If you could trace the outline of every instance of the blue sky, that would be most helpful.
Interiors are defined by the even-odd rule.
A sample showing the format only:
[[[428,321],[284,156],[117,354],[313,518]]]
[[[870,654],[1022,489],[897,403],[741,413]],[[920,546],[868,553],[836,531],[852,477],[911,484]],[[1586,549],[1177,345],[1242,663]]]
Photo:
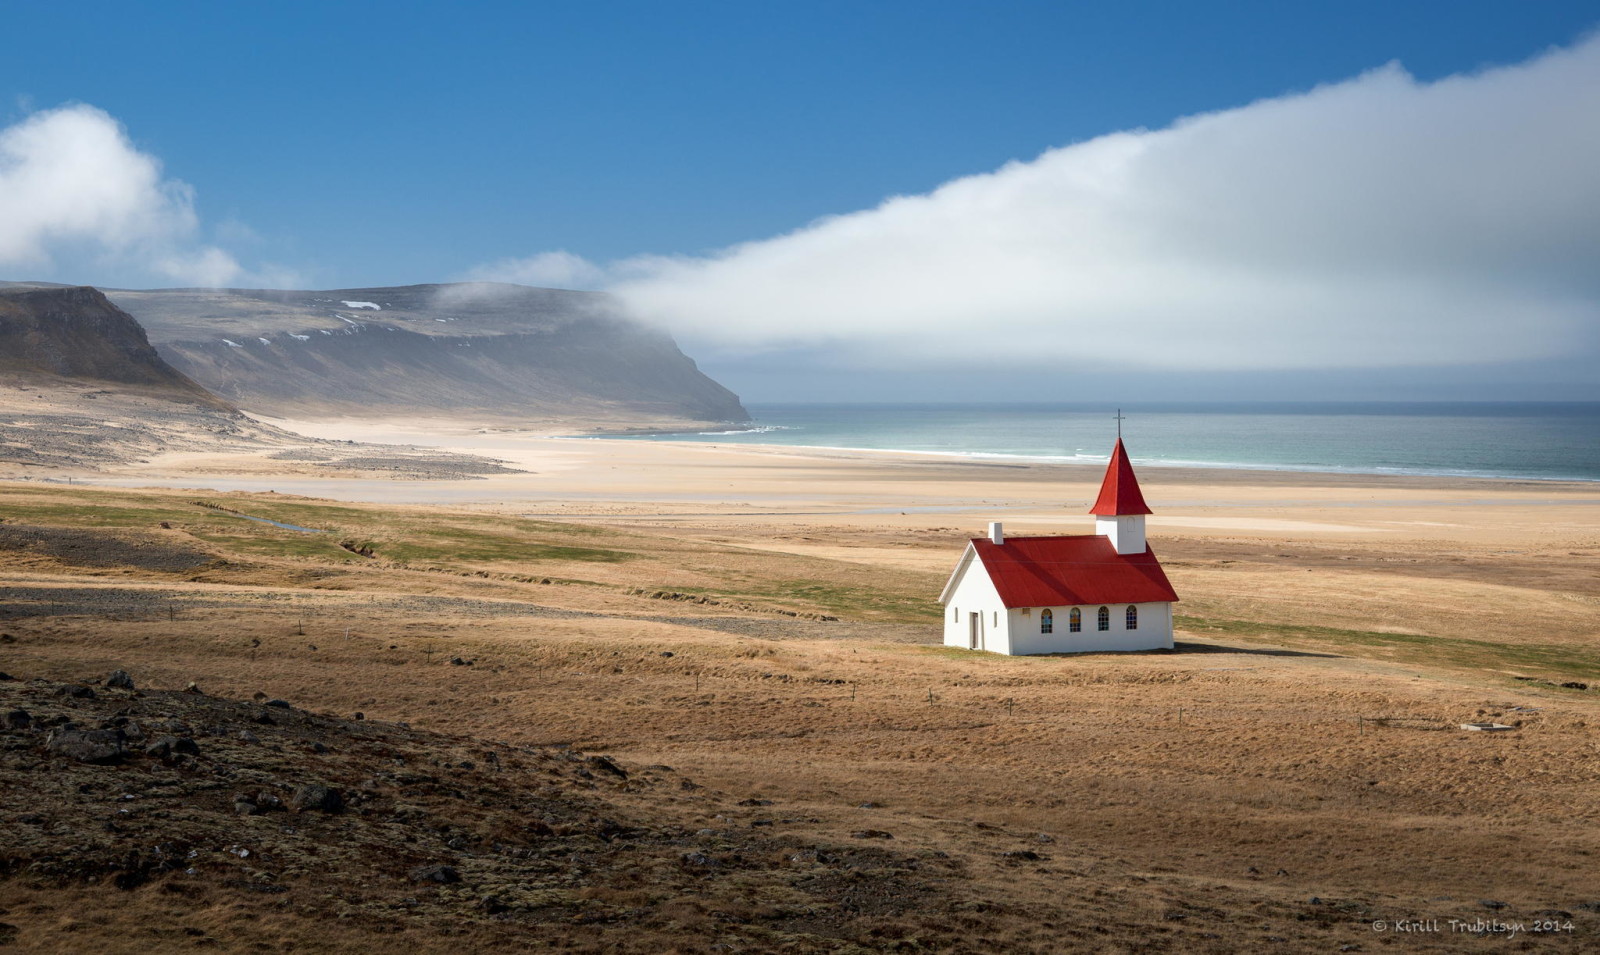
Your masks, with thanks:
[[[0,65],[0,130],[71,104],[91,105],[122,126],[131,149],[160,163],[161,189],[188,188],[160,235],[186,263],[214,250],[236,265],[234,283],[351,287],[495,276],[496,267],[560,250],[598,266],[598,285],[619,282],[612,264],[649,256],[708,257],[791,233],[822,217],[847,215],[1124,130],[1163,130],[1179,119],[1306,93],[1399,61],[1415,85],[1526,61],[1582,41],[1600,20],[1592,3],[952,3],[761,3],[3,4],[0,13],[11,41]],[[877,367],[884,382],[903,371],[871,358],[882,346],[771,335],[721,351],[715,326],[677,329],[726,377],[773,383],[771,398],[807,397],[818,388],[861,398],[859,370]],[[0,258],[0,277],[143,286],[176,284],[183,266],[154,266],[126,250],[152,241],[135,227],[109,256],[90,236],[42,227],[33,257]],[[1515,355],[1496,380],[1548,381],[1540,355]],[[934,376],[948,355],[917,362]]]

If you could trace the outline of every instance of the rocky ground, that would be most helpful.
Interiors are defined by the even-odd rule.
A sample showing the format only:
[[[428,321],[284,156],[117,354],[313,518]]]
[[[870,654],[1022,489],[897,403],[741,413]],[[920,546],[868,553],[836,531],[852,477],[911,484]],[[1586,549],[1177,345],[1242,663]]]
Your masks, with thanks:
[[[150,900],[185,900],[188,918],[138,927],[122,942],[100,937],[95,946],[147,950],[156,945],[270,943],[249,923],[276,913],[338,925],[329,940],[397,933],[418,939],[464,934],[483,944],[557,935],[576,948],[651,952],[738,935],[745,945],[800,951],[838,951],[881,930],[895,936],[908,912],[960,909],[964,903],[952,890],[963,865],[944,853],[900,849],[887,831],[859,830],[846,842],[821,842],[795,835],[783,808],[706,790],[665,766],[622,766],[606,756],[447,737],[361,716],[310,713],[282,699],[228,700],[201,691],[142,689],[122,670],[84,684],[6,678],[0,685],[0,750],[6,785],[0,792],[1,937],[31,950],[71,949],[94,937],[106,911],[138,911]],[[38,923],[40,892],[80,889],[96,900],[72,925]],[[711,827],[679,824],[680,807],[716,814]]]
[[[516,471],[486,457],[420,448],[306,438],[236,412],[119,389],[67,385],[59,381],[40,384],[0,383],[0,478],[24,478],[65,482],[75,475],[95,474],[162,455],[217,454],[255,455],[263,459],[255,469],[333,476],[356,476],[410,480],[460,480]]]

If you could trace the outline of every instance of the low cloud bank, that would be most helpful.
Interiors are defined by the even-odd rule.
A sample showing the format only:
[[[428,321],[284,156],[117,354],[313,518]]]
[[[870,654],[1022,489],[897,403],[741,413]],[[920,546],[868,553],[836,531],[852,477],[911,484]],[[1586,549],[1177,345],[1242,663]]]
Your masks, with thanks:
[[[787,235],[737,246],[706,258],[632,260],[600,268],[562,252],[527,260],[529,277],[563,274],[610,287],[636,314],[732,351],[757,352],[802,346],[828,349],[866,364],[979,362],[1020,364],[1108,362],[1124,366],[1250,369],[1422,366],[1529,360],[1595,346],[1600,303],[1600,37],[1520,64],[1421,84],[1395,63],[1337,84],[1178,121],[1166,129],[1111,134],[949,183],[928,194],[890,198],[875,209],[819,220]]]
[[[506,259],[474,268],[464,277],[467,283],[506,283],[567,289],[592,289],[605,282],[607,275],[605,270],[583,258],[565,250],[557,250],[519,259]]]
[[[31,270],[49,270],[60,255],[108,266],[140,270],[174,283],[199,286],[225,286],[241,275],[241,267],[229,252],[200,242],[192,188],[179,180],[163,178],[160,160],[135,148],[120,124],[106,112],[81,103],[36,113],[0,131],[0,267],[20,278]]]

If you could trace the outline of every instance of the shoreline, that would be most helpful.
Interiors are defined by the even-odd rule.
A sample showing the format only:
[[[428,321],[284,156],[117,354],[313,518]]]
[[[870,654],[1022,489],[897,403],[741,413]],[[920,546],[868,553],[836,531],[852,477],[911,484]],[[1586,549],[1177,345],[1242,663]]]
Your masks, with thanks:
[[[1391,475],[1524,481],[1600,483],[1600,462],[1591,449],[1600,436],[1600,404],[1584,402],[1246,402],[1146,403],[1134,416],[1145,424],[1137,429],[1132,459],[1135,466],[1340,474]],[[931,454],[957,459],[1105,465],[1109,451],[1108,421],[1081,406],[1044,403],[942,404],[856,403],[752,404],[752,423],[731,427],[719,424],[688,435],[680,428],[642,430],[637,438],[669,442],[706,442],[900,454]]]
[[[1016,535],[1088,532],[1087,512],[1103,478],[1104,463],[717,441],[655,441],[609,434],[574,435],[574,421],[508,423],[505,419],[437,416],[430,418],[263,419],[297,436],[312,453],[348,443],[352,461],[375,454],[366,470],[327,468],[291,444],[257,448],[190,443],[89,468],[14,476],[15,485],[179,489],[205,494],[264,493],[386,506],[455,508],[581,522],[713,527],[740,537],[786,527],[802,550],[811,533],[833,534],[844,525],[891,541],[877,558],[894,562],[908,535],[943,526],[978,534],[987,520],[1003,519]],[[1151,534],[1215,539],[1348,541],[1423,539],[1488,550],[1505,541],[1582,544],[1600,530],[1600,482],[1385,473],[1381,474],[1139,464],[1141,481],[1153,510]],[[373,466],[442,452],[471,455],[505,465],[494,473],[454,474]]]
[[[1130,461],[1141,470],[1260,472],[1359,477],[1437,478],[1481,481],[1600,485],[1600,479],[1574,476],[1548,476],[1426,469],[1341,468],[1336,466],[1271,464],[1235,462],[1166,461],[1129,455]],[[1110,456],[1056,456],[998,452],[961,452],[826,445],[811,445],[753,442],[701,442],[675,441],[671,444],[775,450],[780,449],[815,452],[843,452],[865,455],[912,456],[935,458],[952,462],[984,462],[1013,463],[1018,466],[1044,465],[1104,468]],[[655,436],[695,433],[712,437],[715,433],[684,431],[650,431],[631,434],[623,432],[608,434],[553,434],[548,437],[575,440],[601,440],[611,438],[642,440]]]
[[[731,535],[786,533],[791,549],[808,550],[810,537],[850,527],[865,535],[887,535],[875,558],[895,562],[909,535],[940,527],[978,534],[987,520],[1004,520],[1011,534],[1087,533],[1093,525],[1087,514],[1104,474],[1104,464],[984,460],[927,453],[805,448],[797,446],[554,436],[537,431],[484,428],[482,421],[339,421],[275,421],[311,441],[362,441],[475,454],[506,462],[516,470],[469,479],[403,480],[381,475],[329,473],[264,453],[180,451],[71,477],[77,487],[193,489],[219,493],[267,493],[385,506],[456,508],[551,520],[669,525]],[[1140,466],[1140,479],[1152,509],[1151,534],[1160,537],[1364,542],[1426,540],[1485,551],[1581,542],[1600,533],[1600,484],[1436,476]]]
[[[830,460],[848,460],[931,466],[1077,471],[1098,480],[1109,458],[1064,458],[979,452],[953,452],[754,442],[684,441],[649,441],[649,435],[697,433],[690,430],[587,430],[593,424],[579,421],[563,429],[538,422],[515,428],[451,418],[402,419],[342,417],[325,419],[261,418],[278,427],[316,439],[392,443],[488,456],[535,442],[556,442],[576,448],[595,443],[638,448],[652,447]],[[1488,488],[1528,485],[1545,491],[1569,487],[1580,494],[1600,490],[1600,479],[1461,473],[1437,471],[1328,470],[1312,467],[1192,462],[1162,462],[1134,457],[1133,462],[1141,470],[1159,474],[1174,483],[1237,483],[1247,477],[1271,484],[1370,486],[1410,485],[1451,489]],[[468,443],[445,443],[444,438],[467,439]]]

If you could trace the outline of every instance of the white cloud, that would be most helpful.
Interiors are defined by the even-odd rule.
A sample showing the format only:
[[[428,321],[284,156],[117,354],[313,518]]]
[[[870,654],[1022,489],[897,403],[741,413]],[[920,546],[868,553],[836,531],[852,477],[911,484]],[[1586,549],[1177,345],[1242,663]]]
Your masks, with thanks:
[[[682,332],[749,352],[811,345],[884,362],[1057,362],[1065,372],[1104,361],[1142,366],[1229,369],[1437,365],[1531,359],[1560,353],[1595,335],[1600,304],[1600,38],[1518,65],[1421,84],[1394,63],[1344,82],[1180,121],[1163,130],[1114,133],[949,183],[926,195],[891,198],[874,209],[821,220],[784,236],[733,247],[711,257],[622,262],[608,269],[613,290],[637,313]],[[562,252],[523,261],[585,275],[597,267]]]
[[[198,243],[193,190],[181,181],[163,178],[160,160],[135,148],[118,122],[105,112],[84,104],[38,112],[0,131],[0,266],[9,270],[48,269],[59,254],[84,255],[102,264],[138,269],[165,280],[194,285],[225,285],[240,274],[240,266],[227,251]]]
[[[475,268],[466,275],[466,281],[490,283],[496,282],[568,289],[593,289],[606,278],[606,271],[581,257],[563,250],[535,254],[527,258],[502,260]]]

